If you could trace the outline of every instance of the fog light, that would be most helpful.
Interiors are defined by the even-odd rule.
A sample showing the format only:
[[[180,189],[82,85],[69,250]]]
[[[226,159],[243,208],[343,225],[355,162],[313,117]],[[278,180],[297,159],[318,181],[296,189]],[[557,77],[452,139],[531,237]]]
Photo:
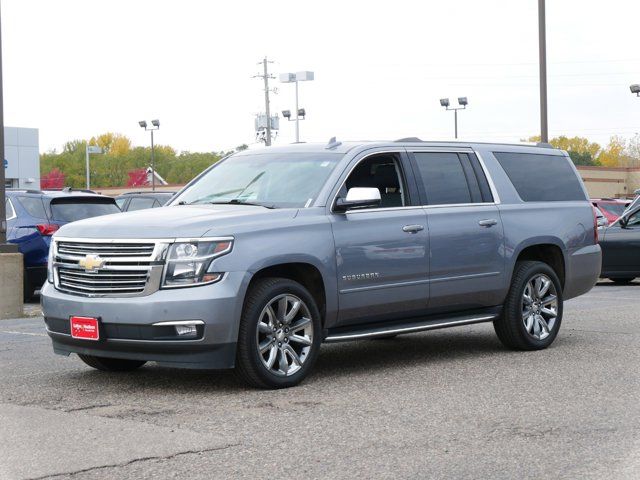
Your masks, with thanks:
[[[175,327],[177,335],[180,336],[196,336],[197,334],[197,329],[196,325],[176,325]]]

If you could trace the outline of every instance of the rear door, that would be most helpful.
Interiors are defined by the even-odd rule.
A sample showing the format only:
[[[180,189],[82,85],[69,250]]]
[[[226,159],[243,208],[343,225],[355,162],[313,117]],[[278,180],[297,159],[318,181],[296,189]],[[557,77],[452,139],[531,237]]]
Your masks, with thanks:
[[[494,197],[481,164],[472,151],[438,151],[415,149],[410,153],[429,227],[430,293],[429,309],[431,313],[478,308],[498,305],[502,301],[504,268],[503,247],[504,243],[503,226]]]

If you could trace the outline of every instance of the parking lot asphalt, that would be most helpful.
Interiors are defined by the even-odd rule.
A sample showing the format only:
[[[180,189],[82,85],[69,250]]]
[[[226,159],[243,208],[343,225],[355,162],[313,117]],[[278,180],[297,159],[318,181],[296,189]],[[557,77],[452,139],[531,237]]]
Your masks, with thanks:
[[[586,296],[566,302],[562,331],[550,349],[538,352],[511,352],[500,346],[490,323],[402,336],[395,339],[324,345],[313,376],[299,387],[276,392],[248,389],[229,373],[187,371],[148,365],[133,373],[116,374],[93,371],[75,357],[54,356],[40,317],[0,321],[0,479],[190,478],[195,479],[255,477],[339,478],[599,478],[640,478],[640,282],[622,287],[603,281]]]

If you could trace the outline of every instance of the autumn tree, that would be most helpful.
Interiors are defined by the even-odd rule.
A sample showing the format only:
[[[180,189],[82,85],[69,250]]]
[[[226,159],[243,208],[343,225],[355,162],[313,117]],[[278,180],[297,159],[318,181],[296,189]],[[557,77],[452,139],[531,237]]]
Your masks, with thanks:
[[[587,138],[575,136],[576,137],[559,136],[550,140],[549,143],[556,148],[567,151],[575,165],[599,165],[598,155],[601,150],[601,146],[594,142],[590,142]],[[534,142],[540,142],[540,136],[534,136],[529,138],[525,141]]]

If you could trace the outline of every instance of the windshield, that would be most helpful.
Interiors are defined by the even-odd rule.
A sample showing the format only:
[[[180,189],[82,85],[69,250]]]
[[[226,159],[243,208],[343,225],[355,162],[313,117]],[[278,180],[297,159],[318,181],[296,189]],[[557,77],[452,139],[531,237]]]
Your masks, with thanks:
[[[321,152],[317,153],[260,153],[230,157],[206,173],[197,181],[172,201],[172,205],[181,204],[220,203],[257,204],[272,208],[300,208],[309,206],[317,195],[338,161],[342,158],[342,154]]]
[[[626,205],[622,203],[603,203],[605,204],[600,204],[600,208],[605,210],[610,213],[617,216],[621,216],[625,210],[626,209]]]
[[[60,222],[72,222],[93,217],[116,213],[120,213],[120,210],[115,203],[95,202],[89,202],[84,201],[75,203],[65,202],[52,202],[50,206],[53,220]]]

